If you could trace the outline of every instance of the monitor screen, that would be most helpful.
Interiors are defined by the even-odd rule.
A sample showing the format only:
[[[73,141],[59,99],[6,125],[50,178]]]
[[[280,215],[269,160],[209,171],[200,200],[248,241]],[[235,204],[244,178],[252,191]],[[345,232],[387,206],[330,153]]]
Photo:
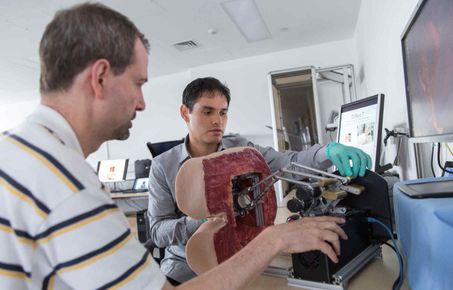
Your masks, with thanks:
[[[342,105],[340,111],[340,116],[338,128],[337,142],[349,146],[357,147],[371,156],[372,162],[372,166],[371,170],[376,170],[379,168],[382,122],[384,98],[384,94],[379,94],[374,96],[363,99],[350,103]]]
[[[134,183],[133,188],[134,191],[147,191],[148,189],[148,184],[149,178],[147,177],[143,177],[141,178],[137,178]]]
[[[99,178],[101,182],[116,182],[124,180],[126,176],[128,164],[128,159],[119,159],[117,160],[103,160],[98,162],[97,173]]]
[[[423,1],[411,19],[402,36],[402,44],[403,56],[410,135],[413,141],[422,142],[439,142],[453,140],[453,122],[451,122],[451,108],[453,108],[453,82],[451,77],[453,73],[453,6],[451,0],[440,0],[436,1]]]

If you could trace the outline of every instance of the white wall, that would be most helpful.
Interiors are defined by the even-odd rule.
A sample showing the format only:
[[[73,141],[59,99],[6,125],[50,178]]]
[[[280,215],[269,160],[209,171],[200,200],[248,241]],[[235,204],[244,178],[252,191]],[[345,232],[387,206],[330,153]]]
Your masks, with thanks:
[[[38,106],[39,102],[38,96],[36,99],[20,102],[14,103],[0,104],[0,132],[14,128],[18,125]]]
[[[88,161],[95,168],[98,161],[105,159],[130,158],[129,174],[133,169],[135,159],[151,158],[150,154],[146,146],[146,142],[155,142],[178,139],[184,137],[187,132],[186,127],[179,114],[179,107],[181,103],[182,91],[189,82],[195,78],[210,76],[216,77],[227,84],[231,91],[232,99],[230,107],[228,126],[226,132],[239,133],[245,136],[255,143],[266,146],[273,146],[272,131],[264,126],[271,125],[270,98],[268,88],[268,74],[272,71],[306,66],[325,67],[353,63],[355,53],[352,39],[296,49],[198,67],[188,71],[152,79],[143,87],[147,106],[146,111],[138,113],[131,130],[131,137],[125,141],[110,141],[88,157]],[[0,112],[2,129],[8,129],[16,125],[33,110],[39,102],[39,98],[29,102],[2,106]],[[151,62],[149,69],[153,69]]]
[[[419,0],[382,0],[378,1],[362,1],[355,37],[351,39],[273,53],[193,68],[189,71],[152,79],[144,88],[147,110],[138,114],[129,140],[121,142],[112,141],[89,157],[89,161],[94,166],[99,159],[131,157],[131,165],[135,159],[149,158],[150,154],[144,144],[149,141],[154,142],[182,138],[186,133],[185,125],[179,116],[179,108],[182,92],[187,83],[198,77],[213,76],[218,78],[228,85],[232,94],[228,132],[240,133],[258,144],[273,146],[271,130],[264,127],[271,124],[270,102],[268,88],[268,73],[272,71],[306,66],[325,67],[353,63],[355,68],[359,98],[381,93],[386,94],[384,118],[384,127],[391,129],[398,127],[407,128],[407,115],[404,84],[404,77],[400,37]],[[0,108],[0,132],[18,124],[39,103],[39,97],[30,101],[17,104],[2,104]],[[400,168],[396,167],[403,179],[416,178],[414,155],[412,147],[405,144],[403,155],[406,159]],[[393,162],[397,148],[391,141],[385,151],[386,157],[385,162]],[[153,69],[151,62],[149,70]]]
[[[268,89],[268,73],[272,71],[306,66],[325,67],[353,63],[355,53],[352,39],[351,39],[263,55],[197,67],[185,72],[152,79],[144,88],[145,98],[148,106],[145,112],[139,113],[134,121],[130,139],[126,141],[110,141],[107,148],[103,147],[88,158],[93,167],[99,159],[130,158],[130,170],[135,159],[151,158],[145,145],[147,141],[155,142],[178,139],[184,137],[187,132],[186,127],[179,114],[183,88],[192,80],[199,77],[213,76],[226,83],[230,89],[232,98],[229,113],[229,120],[226,132],[239,133],[256,143],[265,146],[273,146],[272,131],[264,126],[272,124],[270,108],[270,97]],[[151,62],[149,69],[153,70]]]
[[[147,142],[156,142],[179,139],[185,136],[186,132],[186,127],[179,115],[179,107],[181,103],[182,93],[185,86],[190,80],[189,73],[186,72],[152,79],[144,87],[144,91],[146,106],[145,112],[138,112],[136,118],[133,122],[130,138],[125,141],[109,141],[107,145],[103,145],[100,149],[89,156],[88,161],[95,168],[97,161],[105,159],[130,158],[129,168],[129,172],[133,171],[135,160],[139,159],[152,158],[146,146]],[[152,63],[149,69],[152,70]]]
[[[230,106],[228,131],[242,134],[258,144],[273,146],[272,131],[264,126],[272,124],[270,102],[270,96],[268,88],[268,74],[272,71],[308,66],[325,67],[353,63],[355,52],[352,40],[343,40],[314,46],[306,47],[226,62],[194,68],[191,72],[191,78],[214,76],[227,83],[231,91],[232,99]]]
[[[385,93],[384,127],[390,130],[400,126],[408,130],[407,118],[406,99],[401,42],[401,35],[418,1],[414,0],[395,1],[391,0],[381,0],[379,1],[362,1],[355,36],[355,41],[357,53],[357,68],[359,82],[362,95],[368,96],[378,93]],[[405,144],[403,155],[404,159],[401,168],[396,168],[400,173],[403,179],[416,178],[415,162],[413,148]],[[396,151],[396,145],[389,143],[386,152],[386,163],[393,161]]]

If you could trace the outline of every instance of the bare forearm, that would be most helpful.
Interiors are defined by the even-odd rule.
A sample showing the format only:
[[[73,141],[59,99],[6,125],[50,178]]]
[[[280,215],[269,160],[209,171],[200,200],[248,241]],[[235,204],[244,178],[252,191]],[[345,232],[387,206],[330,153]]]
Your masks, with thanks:
[[[345,222],[344,218],[322,216],[321,217],[305,218],[301,220],[289,223],[272,226],[267,228],[251,242],[239,252],[225,262],[200,276],[178,287],[177,289],[209,289],[229,290],[242,289],[260,274],[276,255],[281,251],[292,253],[297,253],[315,250],[319,250],[328,256],[334,263],[338,263],[338,256],[340,253],[340,239],[347,239],[347,234],[337,225]],[[170,286],[166,285],[165,290],[170,289],[174,289]]]
[[[270,230],[266,230],[257,237],[237,254],[218,266],[198,277],[176,288],[177,289],[212,289],[227,290],[242,289],[260,274],[272,260],[280,251],[281,245],[279,241],[273,237]]]

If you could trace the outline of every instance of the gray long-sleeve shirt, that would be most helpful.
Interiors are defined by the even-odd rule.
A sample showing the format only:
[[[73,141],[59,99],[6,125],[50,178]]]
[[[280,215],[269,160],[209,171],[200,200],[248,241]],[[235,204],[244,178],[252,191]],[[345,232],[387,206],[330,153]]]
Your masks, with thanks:
[[[150,231],[151,237],[156,245],[161,248],[166,248],[164,258],[161,262],[161,270],[169,277],[180,282],[186,281],[194,277],[195,273],[187,265],[185,254],[185,246],[188,240],[201,224],[201,221],[192,219],[184,214],[177,208],[175,194],[175,182],[178,171],[182,164],[191,157],[186,148],[187,138],[185,142],[156,157],[152,162],[149,184],[149,195],[148,215],[150,222]],[[324,148],[317,144],[307,150],[299,152],[290,151],[278,152],[270,147],[263,147],[256,145],[244,138],[239,136],[224,137],[217,151],[235,147],[247,146],[256,148],[264,157],[272,172],[276,171],[291,162],[295,162],[312,167],[324,169],[331,166],[331,162],[327,159]]]

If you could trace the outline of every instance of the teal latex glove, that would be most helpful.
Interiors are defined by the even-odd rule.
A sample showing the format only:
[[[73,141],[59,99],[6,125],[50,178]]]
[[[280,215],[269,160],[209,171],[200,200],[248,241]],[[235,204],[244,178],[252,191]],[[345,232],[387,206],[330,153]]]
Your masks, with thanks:
[[[357,175],[364,176],[365,172],[367,168],[371,168],[372,165],[370,156],[364,152],[360,149],[353,147],[347,146],[334,142],[333,142],[328,145],[326,150],[326,154],[328,158],[337,168],[342,176],[350,176],[357,177]],[[352,171],[351,169],[350,160],[352,160]]]

